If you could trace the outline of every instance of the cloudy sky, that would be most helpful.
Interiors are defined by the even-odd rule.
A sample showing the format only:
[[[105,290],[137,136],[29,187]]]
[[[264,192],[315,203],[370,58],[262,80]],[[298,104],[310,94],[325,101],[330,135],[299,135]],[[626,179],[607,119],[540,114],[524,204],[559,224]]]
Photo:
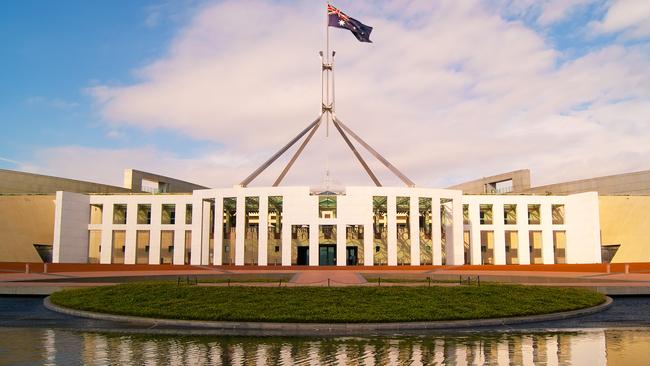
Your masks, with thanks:
[[[168,175],[213,187],[233,186],[319,115],[320,96],[319,50],[323,49],[325,2],[312,0],[204,1],[3,1],[0,10],[0,167],[120,185],[124,167]],[[529,167],[534,185],[640,170],[650,169],[650,0],[407,0],[381,1],[339,0],[333,4],[373,28],[372,44],[358,42],[348,30],[331,30],[336,56],[337,116],[420,186],[443,187],[466,180]],[[372,184],[339,137],[322,129],[286,178],[286,184],[320,184],[327,168],[340,184]],[[271,184],[289,157],[264,173],[255,184]],[[385,186],[401,184],[366,154]]]

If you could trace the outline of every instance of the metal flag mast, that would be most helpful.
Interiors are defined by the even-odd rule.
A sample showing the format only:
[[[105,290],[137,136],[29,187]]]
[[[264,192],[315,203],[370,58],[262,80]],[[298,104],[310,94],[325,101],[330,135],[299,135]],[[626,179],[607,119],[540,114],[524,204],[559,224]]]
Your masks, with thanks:
[[[325,38],[325,53],[319,52],[321,60],[321,111],[319,116],[309,125],[277,152],[241,182],[240,186],[245,187],[255,179],[298,141],[307,135],[273,184],[274,188],[279,185],[318,129],[325,118],[326,128],[326,137],[329,137],[329,124],[332,123],[345,142],[376,186],[381,187],[382,185],[347,135],[349,135],[403,182],[407,187],[415,187],[414,183],[341,121],[335,114],[334,61],[335,51],[330,52],[329,21],[329,10],[326,9]],[[329,0],[326,7],[329,9]]]

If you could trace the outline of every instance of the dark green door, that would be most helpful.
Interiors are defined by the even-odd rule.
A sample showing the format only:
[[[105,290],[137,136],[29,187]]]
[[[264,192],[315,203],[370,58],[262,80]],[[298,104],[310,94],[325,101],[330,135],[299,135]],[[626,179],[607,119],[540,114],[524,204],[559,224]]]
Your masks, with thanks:
[[[357,257],[358,253],[358,248],[355,246],[349,246],[347,247],[346,248],[346,265],[350,266],[355,265],[357,265],[358,261]]]
[[[309,247],[307,246],[298,246],[297,249],[297,265],[308,265],[309,263]]]
[[[336,245],[319,245],[319,265],[324,266],[335,265],[336,257]]]

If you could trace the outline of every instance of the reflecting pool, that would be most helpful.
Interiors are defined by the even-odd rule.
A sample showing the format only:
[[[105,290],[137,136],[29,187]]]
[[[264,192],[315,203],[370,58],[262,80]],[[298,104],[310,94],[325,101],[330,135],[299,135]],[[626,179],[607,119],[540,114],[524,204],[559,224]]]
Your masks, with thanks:
[[[346,337],[321,338],[192,336],[134,334],[29,328],[0,328],[0,365],[256,365],[479,365],[483,364],[506,365],[643,365],[649,362],[647,355],[650,351],[650,329],[612,329],[548,330],[537,332],[508,332],[471,334],[467,333],[418,336]]]

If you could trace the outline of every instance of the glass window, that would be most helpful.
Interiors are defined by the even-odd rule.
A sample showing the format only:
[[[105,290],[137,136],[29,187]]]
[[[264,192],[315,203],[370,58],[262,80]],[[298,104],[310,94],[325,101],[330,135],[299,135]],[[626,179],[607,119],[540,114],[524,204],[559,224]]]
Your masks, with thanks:
[[[491,204],[481,204],[480,207],[480,224],[484,224],[488,225],[493,224],[493,205]]]
[[[126,224],[127,216],[127,205],[125,204],[114,204],[113,209],[113,224]]]
[[[504,207],[504,224],[509,225],[513,225],[517,223],[516,204],[505,204]]]
[[[101,230],[89,230],[88,254],[88,263],[96,264],[100,262],[101,238]]]
[[[138,204],[137,208],[138,212],[137,220],[137,224],[151,224],[151,204]]]
[[[538,204],[529,204],[528,207],[528,223],[532,225],[536,225],[541,223],[541,212],[540,205]]]
[[[136,233],[136,264],[149,264],[150,237],[150,232],[147,230],[138,230]]]
[[[292,235],[292,259],[291,261],[292,265],[309,265],[309,225],[291,225]]]
[[[162,205],[161,216],[161,224],[175,224],[175,220],[176,206],[175,204],[164,204]]]
[[[188,225],[192,224],[192,213],[193,215],[192,208],[192,204],[186,204],[186,211],[185,220],[185,224]]]
[[[557,225],[561,225],[565,223],[565,205],[561,204],[553,204],[552,207],[552,224]]]
[[[373,260],[375,265],[383,265],[387,264],[387,196],[373,196],[373,230],[374,252]]]
[[[244,258],[244,264],[256,264],[258,259],[259,227],[259,197],[245,197],[245,223]]]
[[[90,224],[102,224],[103,209],[103,205],[101,204],[91,204],[90,207]]]
[[[282,222],[283,200],[283,196],[268,196],[268,222],[267,261],[268,265],[278,265],[282,264],[282,256],[281,252],[282,240]]]
[[[111,264],[123,264],[125,255],[125,237],[126,231],[122,230],[114,230],[112,234],[112,253]]]
[[[235,260],[236,227],[237,224],[236,219],[236,215],[237,197],[223,197],[223,229],[222,233],[223,237],[222,258],[223,264],[234,264]]]
[[[174,230],[161,230],[160,255],[160,264],[172,264],[173,259],[174,247]]]
[[[420,264],[432,264],[432,198],[419,198],[419,227],[420,249]]]
[[[336,218],[337,210],[337,196],[333,195],[320,195],[319,198],[319,217],[325,219],[332,219]]]

